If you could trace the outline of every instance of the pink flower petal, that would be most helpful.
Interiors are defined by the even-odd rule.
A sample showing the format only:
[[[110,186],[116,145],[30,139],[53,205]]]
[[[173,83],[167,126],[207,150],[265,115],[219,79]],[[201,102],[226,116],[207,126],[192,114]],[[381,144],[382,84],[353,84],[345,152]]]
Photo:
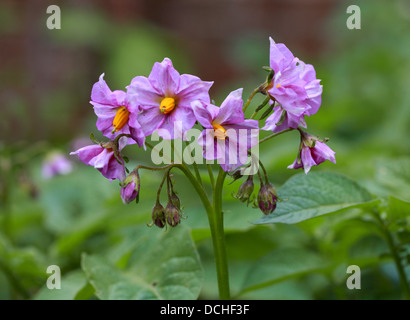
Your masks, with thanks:
[[[174,96],[177,91],[179,86],[179,82],[180,74],[174,68],[170,59],[166,58],[160,63],[156,62],[153,67],[151,72],[148,78],[153,88],[155,88],[162,96],[166,97],[170,97]]]
[[[142,76],[138,76],[133,78],[130,85],[127,88],[127,92],[131,95],[135,96],[136,100],[136,103],[142,106],[155,106],[159,107],[161,102],[164,97],[159,91],[154,88],[148,78]]]
[[[242,107],[243,107],[243,103],[242,96],[243,89],[241,88],[230,93],[227,97],[222,103],[217,116],[214,120],[214,122],[221,125],[226,124],[234,124],[243,122],[245,118]]]

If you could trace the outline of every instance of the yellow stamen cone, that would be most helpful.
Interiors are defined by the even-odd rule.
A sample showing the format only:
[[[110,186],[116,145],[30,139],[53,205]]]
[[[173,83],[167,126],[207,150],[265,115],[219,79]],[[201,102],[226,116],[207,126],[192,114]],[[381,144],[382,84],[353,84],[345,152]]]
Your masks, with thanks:
[[[175,103],[175,99],[173,98],[167,97],[162,100],[159,109],[160,107],[160,111],[164,114],[167,114],[174,110],[176,104]]]
[[[129,112],[125,106],[119,108],[113,121],[113,129],[112,133],[113,133],[120,130],[124,127],[124,125],[128,123],[129,117]]]
[[[214,135],[217,139],[224,140],[225,140],[226,136],[226,131],[221,125],[217,124],[212,124],[214,129]]]

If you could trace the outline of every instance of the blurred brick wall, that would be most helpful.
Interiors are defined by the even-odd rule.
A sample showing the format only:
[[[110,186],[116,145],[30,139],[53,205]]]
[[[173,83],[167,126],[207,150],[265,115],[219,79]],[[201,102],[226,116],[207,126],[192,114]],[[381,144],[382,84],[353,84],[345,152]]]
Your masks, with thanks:
[[[13,30],[0,34],[0,108],[1,112],[0,139],[18,140],[23,139],[35,140],[63,136],[80,129],[82,122],[77,120],[89,116],[89,109],[80,107],[89,100],[89,87],[83,89],[79,84],[85,81],[94,82],[93,76],[100,69],[98,63],[99,56],[92,49],[85,47],[66,49],[55,47],[45,38],[43,29],[33,27],[46,18],[45,11],[48,5],[55,4],[59,5],[102,9],[114,24],[130,24],[143,20],[165,29],[181,39],[202,78],[215,80],[215,85],[221,87],[237,77],[243,77],[244,71],[230,64],[226,52],[232,38],[239,37],[250,30],[264,36],[279,35],[279,41],[285,41],[288,46],[294,50],[306,52],[313,57],[327,44],[323,31],[329,15],[336,4],[337,0],[162,0],[72,0],[68,1],[22,0],[1,0],[0,5],[7,4],[16,18]],[[56,126],[42,124],[39,110],[46,94],[62,86],[80,98],[73,101],[72,114],[63,123],[57,122]],[[23,110],[24,116],[15,111],[21,99],[28,107]]]
[[[180,35],[190,49],[201,74],[204,78],[217,80],[221,85],[235,77],[240,75],[241,70],[234,68],[228,68],[231,64],[227,63],[226,46],[230,45],[230,39],[238,37],[251,31],[265,37],[268,45],[268,35],[281,35],[280,40],[284,41],[290,48],[303,51],[315,55],[326,45],[323,31],[329,14],[335,5],[335,1],[327,0],[228,0],[221,1],[217,0],[204,1],[198,0],[177,0],[173,1],[163,0],[152,1],[146,0],[144,7],[144,17],[157,24]]]

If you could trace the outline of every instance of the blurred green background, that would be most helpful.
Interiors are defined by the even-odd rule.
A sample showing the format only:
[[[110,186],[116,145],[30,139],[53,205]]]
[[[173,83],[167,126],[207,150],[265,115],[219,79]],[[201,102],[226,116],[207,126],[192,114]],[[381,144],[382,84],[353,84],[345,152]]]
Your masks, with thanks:
[[[95,125],[96,118],[89,103],[92,86],[102,72],[111,89],[124,89],[135,75],[148,75],[154,62],[170,57],[179,73],[195,74],[204,80],[215,81],[210,93],[218,105],[231,90],[244,87],[244,99],[264,80],[266,73],[260,68],[269,64],[269,36],[286,44],[295,55],[314,65],[324,87],[322,106],[319,112],[307,120],[309,134],[330,138],[328,145],[336,152],[337,165],[327,162],[311,170],[337,172],[356,180],[374,195],[387,199],[392,195],[403,201],[410,201],[410,5],[406,0],[355,1],[361,10],[361,30],[349,30],[346,26],[348,1],[311,0],[193,1],[186,0],[134,1],[1,1],[0,6],[0,206],[1,213],[0,254],[0,299],[40,298],[47,299],[100,298],[88,281],[87,266],[81,254],[99,255],[114,263],[128,242],[139,237],[162,237],[163,231],[147,228],[161,175],[143,172],[139,204],[122,205],[117,182],[110,183],[97,171],[71,158],[73,169],[70,174],[44,179],[41,174],[42,163],[50,152],[58,150],[66,155],[84,144],[91,131],[98,135]],[[261,213],[233,199],[231,193],[237,191],[241,182],[235,182],[224,190],[228,249],[232,292],[235,298],[266,299],[398,299],[402,297],[398,275],[385,241],[364,212],[354,209],[292,225],[281,224],[256,226],[251,223],[260,217]],[[176,176],[176,184],[187,219],[182,222],[197,248],[202,266],[199,299],[213,299],[218,297],[211,242],[205,213],[184,177]],[[255,266],[271,252],[294,252],[306,250],[333,267],[325,272],[313,271],[281,279],[258,290],[241,293],[242,286]],[[273,182],[278,187],[297,172],[285,169],[295,159],[299,142],[298,133],[292,132],[264,145],[259,152]],[[410,273],[410,223],[407,211],[390,227],[408,277]],[[346,290],[346,266],[363,257],[362,290]],[[68,288],[58,292],[44,288],[48,265],[59,265]],[[46,8],[52,4],[60,5],[62,18],[60,31],[46,29]],[[133,163],[150,164],[150,152],[129,148],[125,151]]]

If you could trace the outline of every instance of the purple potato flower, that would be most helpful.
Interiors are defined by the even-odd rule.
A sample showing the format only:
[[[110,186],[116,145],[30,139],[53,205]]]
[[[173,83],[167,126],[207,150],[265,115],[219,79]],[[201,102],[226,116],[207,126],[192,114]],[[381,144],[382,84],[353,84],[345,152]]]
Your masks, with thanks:
[[[165,139],[174,139],[174,130],[181,139],[185,132],[192,128],[195,124],[196,120],[191,107],[191,102],[197,100],[207,103],[211,102],[208,91],[214,82],[206,82],[195,76],[186,74],[181,75],[174,68],[170,59],[166,58],[160,63],[156,62],[153,67],[149,77],[139,76],[135,77],[127,88],[128,92],[135,96],[137,102],[141,107],[141,111],[138,115],[138,121],[146,136],[152,134],[155,130],[159,129],[158,134]]]
[[[138,199],[140,187],[140,180],[139,176],[138,171],[134,171],[126,178],[121,189],[121,197],[124,204],[128,204],[136,199],[138,203]]]
[[[120,134],[130,134],[133,139],[128,143],[133,145],[134,141],[140,146],[144,145],[145,137],[137,120],[139,109],[134,97],[123,91],[119,90],[111,91],[103,78],[104,74],[103,73],[100,77],[98,82],[93,85],[90,102],[94,107],[94,111],[98,118],[96,123],[97,129],[101,131],[103,135],[110,139],[113,139]]]
[[[42,171],[41,171],[43,179],[49,179],[55,176],[59,175],[63,175],[67,174],[71,172],[73,167],[71,162],[65,155],[60,152],[53,152],[47,155],[42,165]]]
[[[207,104],[197,101],[192,104],[195,116],[199,123],[205,128],[198,138],[198,143],[203,147],[203,155],[205,159],[210,160],[217,159],[224,171],[231,171],[246,163],[248,157],[247,150],[258,144],[258,136],[259,130],[258,125],[258,121],[245,118],[243,111],[242,89],[238,89],[229,94],[220,107],[215,106],[211,104]]]
[[[318,110],[321,104],[321,97],[323,86],[319,84],[321,80],[317,79],[315,70],[313,66],[305,63],[294,56],[288,48],[284,44],[276,43],[270,37],[270,66],[275,73],[271,83],[267,89],[268,95],[272,98],[271,105],[277,100],[278,105],[274,107],[273,112],[266,120],[266,124],[262,129],[268,131],[279,132],[289,128],[306,127],[305,116],[309,116],[315,114]]]
[[[124,181],[125,175],[124,161],[119,157],[119,153],[125,145],[127,145],[127,137],[122,137],[119,141],[118,151],[115,145],[112,141],[106,143],[90,145],[79,149],[79,150],[70,153],[70,155],[78,155],[80,160],[87,165],[92,166],[101,172],[104,177],[111,180],[119,179]],[[117,157],[121,160],[123,164],[119,163],[116,158],[115,152],[117,153]]]
[[[336,164],[335,152],[324,143],[313,136],[304,132],[301,132],[301,137],[302,141],[301,148],[299,152],[298,156],[292,165],[288,166],[288,169],[294,169],[303,168],[306,174],[309,172],[312,166],[316,166],[325,161],[328,160]]]

